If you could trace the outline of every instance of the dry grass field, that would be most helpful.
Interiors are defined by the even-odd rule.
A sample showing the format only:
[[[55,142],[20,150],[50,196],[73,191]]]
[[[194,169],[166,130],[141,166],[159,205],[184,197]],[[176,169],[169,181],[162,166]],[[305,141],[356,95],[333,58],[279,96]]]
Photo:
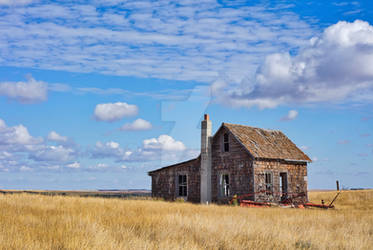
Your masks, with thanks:
[[[336,210],[306,209],[260,208],[246,208],[214,205],[206,206],[184,203],[144,200],[131,200],[34,195],[30,194],[0,194],[0,249],[7,249],[373,249],[373,190],[366,191],[343,191],[336,203]],[[309,192],[310,200],[319,203],[321,199],[328,201],[334,197],[335,192]]]

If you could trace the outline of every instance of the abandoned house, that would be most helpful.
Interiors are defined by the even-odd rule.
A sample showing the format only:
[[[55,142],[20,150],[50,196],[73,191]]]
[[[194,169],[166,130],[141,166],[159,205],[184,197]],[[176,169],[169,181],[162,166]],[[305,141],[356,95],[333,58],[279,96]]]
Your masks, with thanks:
[[[307,203],[307,164],[312,160],[280,131],[263,129],[240,125],[223,123],[212,137],[212,125],[207,114],[201,124],[201,153],[197,158],[148,172],[152,179],[152,197],[161,197],[167,200],[174,200],[180,198],[193,202],[210,203],[208,202],[225,203],[235,195],[246,195],[248,200],[263,202],[280,202],[290,198],[295,203]]]

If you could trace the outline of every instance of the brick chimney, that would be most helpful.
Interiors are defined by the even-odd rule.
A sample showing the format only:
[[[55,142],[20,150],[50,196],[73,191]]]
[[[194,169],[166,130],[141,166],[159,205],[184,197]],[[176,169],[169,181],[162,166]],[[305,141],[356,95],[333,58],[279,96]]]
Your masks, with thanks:
[[[200,173],[201,177],[200,190],[200,199],[202,204],[206,204],[211,202],[211,160],[212,162],[211,155],[211,142],[212,124],[209,119],[209,115],[205,113],[204,119],[201,123],[201,169]]]

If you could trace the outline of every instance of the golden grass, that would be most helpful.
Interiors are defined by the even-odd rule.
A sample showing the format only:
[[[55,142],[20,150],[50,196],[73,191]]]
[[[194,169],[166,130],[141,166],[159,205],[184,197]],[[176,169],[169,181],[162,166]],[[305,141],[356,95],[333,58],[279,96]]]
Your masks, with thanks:
[[[373,191],[344,191],[336,202],[336,210],[304,209],[258,208],[247,208],[211,205],[205,206],[186,203],[173,203],[161,201],[139,200],[130,200],[33,195],[27,194],[0,195],[0,249],[7,249],[373,249]],[[322,198],[328,203],[334,196],[336,192],[310,192],[310,201],[319,203]]]

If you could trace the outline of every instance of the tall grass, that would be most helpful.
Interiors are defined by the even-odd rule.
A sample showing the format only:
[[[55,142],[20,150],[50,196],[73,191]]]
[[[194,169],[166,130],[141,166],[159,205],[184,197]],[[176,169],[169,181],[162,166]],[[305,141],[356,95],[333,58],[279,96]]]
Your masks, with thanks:
[[[0,249],[7,249],[373,249],[373,191],[354,191],[352,192],[343,192],[335,204],[337,209],[331,210],[306,209],[256,208],[247,208],[211,205],[207,206],[184,203],[173,203],[161,201],[108,199],[34,195],[24,194],[0,195]],[[334,196],[334,192],[316,192],[309,194],[311,201],[318,202],[323,199],[328,203]]]

